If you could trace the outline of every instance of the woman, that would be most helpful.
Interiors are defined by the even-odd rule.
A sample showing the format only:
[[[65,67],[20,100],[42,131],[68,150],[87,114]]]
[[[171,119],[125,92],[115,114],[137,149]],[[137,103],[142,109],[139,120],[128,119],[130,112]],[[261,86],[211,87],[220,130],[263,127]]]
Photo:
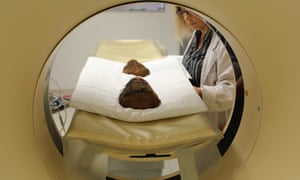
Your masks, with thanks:
[[[196,91],[203,100],[208,108],[208,117],[218,128],[223,129],[231,111],[235,96],[235,80],[233,67],[229,56],[224,45],[218,36],[200,16],[182,7],[176,6],[177,20],[177,26],[178,34],[181,39],[188,37],[192,33],[191,37],[184,52],[182,62],[188,72],[191,76],[190,80]]]

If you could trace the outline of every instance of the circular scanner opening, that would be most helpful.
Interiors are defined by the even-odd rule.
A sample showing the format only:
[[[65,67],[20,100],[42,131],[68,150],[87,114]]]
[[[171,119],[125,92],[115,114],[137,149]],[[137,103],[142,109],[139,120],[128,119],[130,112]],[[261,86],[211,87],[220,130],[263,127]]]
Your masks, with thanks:
[[[59,153],[63,157],[63,148],[62,138],[65,136],[72,121],[72,118],[76,109],[70,107],[68,103],[81,71],[84,65],[86,58],[95,54],[100,42],[109,39],[152,39],[164,55],[182,55],[186,45],[186,40],[182,44],[178,43],[175,34],[167,32],[174,31],[175,27],[173,14],[175,9],[174,4],[160,3],[134,3],[113,7],[107,10],[92,16],[82,22],[66,35],[52,52],[43,70],[45,76],[40,85],[44,87],[43,98],[44,115],[46,122],[47,128],[55,147]],[[244,80],[237,86],[235,102],[233,103],[230,117],[222,130],[224,137],[218,142],[217,147],[221,156],[224,156],[232,144],[240,126],[244,109],[245,91]],[[199,13],[209,23],[211,28],[216,32],[224,44],[231,58],[235,73],[236,80],[243,78],[243,72],[239,62],[244,60],[245,56],[238,56],[236,52],[237,49],[241,55],[243,52],[242,48],[237,46],[235,41],[235,48],[234,50],[229,41],[234,39],[227,30],[215,21],[204,14]],[[150,13],[154,18],[144,20],[152,23],[151,26],[162,25],[155,18],[165,16],[165,23],[163,28],[170,36],[162,35],[161,31],[158,33],[154,32],[149,26],[148,30],[137,30],[136,24],[131,24],[134,18],[139,17],[149,17]],[[127,23],[134,27],[135,33],[127,33],[131,30],[122,30],[122,34],[118,31],[121,29],[115,26],[111,23],[105,24],[110,17],[113,21],[120,18],[121,15],[124,19],[126,15],[131,20]],[[180,179],[178,172],[177,168],[162,179]],[[111,176],[106,179],[113,179]],[[230,36],[230,40],[226,39]],[[134,5],[134,10],[131,5]],[[39,134],[39,129],[36,133]]]

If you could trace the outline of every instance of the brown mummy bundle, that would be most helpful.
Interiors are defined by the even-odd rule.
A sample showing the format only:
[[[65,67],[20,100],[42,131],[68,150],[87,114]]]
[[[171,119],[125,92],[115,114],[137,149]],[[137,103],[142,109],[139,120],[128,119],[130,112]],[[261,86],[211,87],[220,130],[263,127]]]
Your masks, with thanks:
[[[150,74],[149,68],[148,70],[144,65],[140,63],[136,60],[134,59],[132,59],[128,61],[126,65],[125,65],[123,69],[123,73],[129,74],[133,74],[134,75],[144,77]]]
[[[135,77],[130,80],[126,85],[119,96],[119,102],[121,106],[129,108],[137,109],[141,109],[154,108],[159,106],[161,102],[159,98],[148,83],[147,81],[142,78],[138,77]]]

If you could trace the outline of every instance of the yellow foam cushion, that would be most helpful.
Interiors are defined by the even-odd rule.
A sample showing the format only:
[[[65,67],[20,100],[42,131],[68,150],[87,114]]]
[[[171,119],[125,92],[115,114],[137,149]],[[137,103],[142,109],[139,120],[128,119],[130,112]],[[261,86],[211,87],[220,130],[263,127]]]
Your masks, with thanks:
[[[85,140],[99,145],[110,150],[115,151],[124,152],[128,151],[133,152],[158,152],[156,151],[164,152],[173,151],[177,149],[205,142],[209,140],[222,138],[222,133],[212,126],[212,125],[204,115],[199,113],[180,117],[146,122],[135,123],[116,120],[99,115],[82,111],[76,111],[71,125],[67,134],[67,138],[73,138]]]

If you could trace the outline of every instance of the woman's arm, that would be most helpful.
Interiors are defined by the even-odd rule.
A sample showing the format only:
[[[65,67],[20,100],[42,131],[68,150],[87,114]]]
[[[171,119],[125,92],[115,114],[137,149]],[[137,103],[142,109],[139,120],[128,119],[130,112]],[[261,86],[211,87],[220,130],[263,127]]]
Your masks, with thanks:
[[[235,96],[235,81],[234,72],[230,57],[224,45],[219,41],[217,41],[217,45],[214,50],[209,53],[215,53],[210,57],[216,58],[216,60],[211,60],[214,62],[213,67],[210,71],[208,76],[204,83],[202,83],[200,88],[196,90],[208,107],[209,111],[222,111],[227,110],[231,108],[234,102]]]

